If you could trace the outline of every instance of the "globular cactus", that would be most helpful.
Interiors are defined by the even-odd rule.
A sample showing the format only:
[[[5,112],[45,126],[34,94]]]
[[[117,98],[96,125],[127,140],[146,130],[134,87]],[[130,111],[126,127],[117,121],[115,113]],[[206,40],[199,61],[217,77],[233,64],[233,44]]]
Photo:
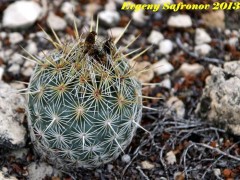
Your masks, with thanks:
[[[66,170],[81,168],[94,168],[117,158],[122,151],[129,145],[140,122],[142,111],[142,107],[141,85],[135,77],[135,73],[129,64],[129,62],[111,39],[101,40],[97,40],[95,31],[89,32],[86,37],[79,36],[76,30],[76,37],[74,43],[66,44],[61,43],[54,32],[57,42],[49,38],[56,49],[42,59],[31,56],[33,60],[37,62],[34,72],[30,80],[27,96],[28,102],[28,121],[32,142],[37,152],[40,156],[61,169]]]

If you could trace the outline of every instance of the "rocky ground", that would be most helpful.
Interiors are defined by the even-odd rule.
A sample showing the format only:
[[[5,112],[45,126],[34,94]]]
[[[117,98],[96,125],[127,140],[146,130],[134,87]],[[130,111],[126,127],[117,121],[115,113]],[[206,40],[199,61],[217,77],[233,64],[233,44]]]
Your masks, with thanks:
[[[171,179],[240,179],[240,124],[239,120],[240,104],[239,82],[240,76],[240,55],[239,42],[240,32],[239,27],[240,11],[181,11],[177,12],[161,11],[154,13],[150,11],[121,11],[122,0],[98,0],[91,3],[85,0],[75,1],[55,0],[51,1],[43,0],[18,1],[13,0],[0,0],[0,149],[0,179],[66,179],[154,179],[158,180]],[[39,157],[34,154],[28,133],[24,107],[25,100],[23,96],[18,94],[15,90],[24,89],[26,85],[17,81],[28,82],[34,67],[34,62],[24,60],[21,55],[28,56],[22,47],[32,54],[41,57],[54,47],[46,40],[45,35],[40,26],[51,34],[50,26],[56,31],[62,41],[69,39],[73,36],[73,18],[77,18],[77,25],[80,32],[86,33],[90,24],[91,12],[95,13],[94,18],[99,14],[100,24],[99,35],[114,38],[120,34],[131,18],[132,22],[118,46],[125,45],[137,36],[140,35],[137,41],[127,49],[126,53],[139,47],[143,49],[153,45],[149,50],[137,59],[136,70],[149,66],[153,69],[144,73],[138,77],[142,83],[157,83],[143,88],[143,94],[161,98],[161,100],[151,99],[146,99],[144,105],[157,109],[157,111],[143,111],[142,126],[151,132],[152,136],[139,129],[131,144],[121,156],[115,161],[94,170],[80,170],[71,174],[61,173],[45,162],[39,161]],[[181,0],[169,1],[172,2],[181,2]],[[139,0],[135,3],[145,3]],[[204,3],[213,3],[210,0]],[[185,3],[194,2],[186,0]]]

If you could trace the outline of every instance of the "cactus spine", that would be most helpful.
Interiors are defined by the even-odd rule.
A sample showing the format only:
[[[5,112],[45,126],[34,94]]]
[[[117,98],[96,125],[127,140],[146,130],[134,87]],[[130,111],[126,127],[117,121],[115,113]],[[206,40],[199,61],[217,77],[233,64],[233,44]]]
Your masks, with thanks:
[[[32,60],[37,63],[34,73],[30,80],[27,96],[28,121],[32,142],[38,154],[61,169],[68,170],[78,168],[92,168],[97,167],[118,157],[130,143],[141,119],[142,106],[141,85],[135,77],[135,73],[129,64],[129,62],[115,44],[121,38],[119,37],[114,44],[111,40],[99,41],[95,40],[95,32],[91,31],[84,39],[79,35],[75,27],[75,42],[67,45],[62,43],[54,32],[53,32],[57,41],[53,41],[49,36],[49,41],[57,48],[42,59],[39,59],[30,55]]]

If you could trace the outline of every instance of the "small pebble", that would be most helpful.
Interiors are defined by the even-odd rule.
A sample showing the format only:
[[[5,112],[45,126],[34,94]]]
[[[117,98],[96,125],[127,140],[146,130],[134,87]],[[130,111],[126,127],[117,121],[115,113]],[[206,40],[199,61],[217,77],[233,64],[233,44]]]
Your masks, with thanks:
[[[0,33],[0,37],[1,39],[5,39],[7,37],[7,33],[3,31],[1,32]]]
[[[38,18],[41,14],[42,10],[41,6],[37,3],[33,1],[26,1],[22,0],[24,1],[16,1],[8,6],[4,11],[3,14],[3,20],[2,18],[3,25],[4,27],[13,28],[21,28],[31,26]]]
[[[114,11],[104,10],[106,11],[102,11],[98,14],[99,16],[99,20],[105,24],[103,25],[109,26],[107,27],[112,27],[117,25],[120,20],[120,16],[118,12]]]
[[[73,3],[68,2],[64,2],[61,7],[61,9],[60,9],[63,13],[68,15],[69,14],[73,14],[75,10],[75,7]]]
[[[112,169],[115,167],[111,164],[107,164],[107,166],[108,172],[112,172]]]
[[[38,50],[36,43],[32,41],[29,41],[27,46],[26,49],[30,54],[35,54],[39,51]]]
[[[154,30],[153,29],[147,39],[148,43],[154,44],[157,45],[161,42],[159,41],[162,41],[164,38],[161,32]]]
[[[233,37],[228,40],[228,44],[232,46],[236,46],[238,42],[239,42],[238,37]]]
[[[21,65],[24,61],[24,59],[20,56],[22,55],[18,53],[14,53],[10,58],[9,62],[7,63],[12,64],[17,64]]]
[[[116,5],[114,1],[108,1],[108,2],[105,6],[105,10],[112,11],[116,11]]]
[[[171,83],[170,79],[164,79],[164,80],[160,82],[159,86],[169,89],[171,89]]]
[[[116,38],[123,32],[124,28],[120,27],[115,27],[108,30],[108,32],[109,36],[115,38]]]
[[[20,33],[16,32],[12,32],[14,33],[10,33],[9,36],[9,40],[11,44],[16,44],[22,41],[23,41],[24,38],[23,37]]]
[[[171,40],[167,39],[166,39],[162,41],[161,41],[159,45],[159,52],[162,54],[168,54],[172,52],[173,48],[173,44]]]
[[[214,168],[213,171],[215,176],[219,178],[221,175],[221,170],[218,168]]]
[[[138,73],[137,77],[140,82],[145,83],[150,82],[152,80],[154,76],[154,72],[152,68],[148,69],[150,70],[140,73]],[[147,67],[151,67],[151,63],[147,61],[142,61],[144,62],[138,62],[131,64],[134,65],[134,70],[137,72],[139,72],[143,70],[143,69]]]
[[[157,75],[160,75],[165,74],[170,72],[175,68],[165,59],[163,59],[157,62],[152,65],[152,68]]]
[[[171,151],[166,154],[166,158],[167,164],[172,165],[177,162],[176,157],[176,156],[173,151]]]
[[[188,15],[178,15],[174,16],[171,16],[168,20],[167,22],[168,26],[172,27],[183,28],[187,28],[192,26],[192,21],[190,16]]]
[[[49,27],[54,28],[52,29],[57,31],[59,30],[63,30],[65,29],[67,25],[66,21],[62,18],[58,16],[51,12],[48,16],[47,19],[47,23]]]
[[[148,161],[142,161],[141,163],[142,169],[148,169],[149,170],[154,168],[155,167],[154,164],[153,164]]]
[[[1,82],[4,72],[4,68],[0,66],[0,80]]]
[[[15,75],[18,74],[19,74],[20,70],[20,65],[18,64],[12,64],[8,69],[7,71]]]
[[[178,98],[173,96],[174,97],[170,97],[166,104],[167,104],[167,107],[168,105],[170,111],[168,113],[172,114],[171,113],[173,112],[176,116],[176,117],[181,119],[184,118],[185,112],[185,106],[183,102],[179,99]]]
[[[0,180],[18,180],[16,177],[12,176],[8,176],[6,177],[4,172],[0,171]]]
[[[211,42],[212,39],[211,38],[207,32],[203,29],[201,28],[197,28],[196,30],[195,39],[195,43],[198,45]]]
[[[132,12],[132,18],[133,20],[136,24],[141,26],[145,24],[148,18],[147,17],[146,15],[145,17],[144,10],[140,9],[141,10]]]
[[[197,63],[192,64],[184,63],[183,63],[179,69],[178,72],[183,75],[185,76],[190,75],[197,75],[201,73],[204,69],[204,66],[201,65]]]
[[[126,164],[130,162],[131,161],[131,157],[127,154],[124,154],[121,158],[122,162],[126,163]]]
[[[195,49],[194,49],[197,54],[201,56],[204,56],[208,54],[211,50],[211,46],[207,44],[203,44],[195,46]]]

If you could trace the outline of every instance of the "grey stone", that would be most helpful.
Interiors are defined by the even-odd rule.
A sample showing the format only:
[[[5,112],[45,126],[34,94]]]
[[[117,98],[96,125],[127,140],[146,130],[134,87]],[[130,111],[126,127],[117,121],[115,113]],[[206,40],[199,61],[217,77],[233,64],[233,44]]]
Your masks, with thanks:
[[[45,179],[46,176],[51,176],[49,177],[56,176],[61,176],[61,173],[55,169],[51,166],[47,164],[42,162],[37,164],[37,163],[34,162],[30,164],[27,169],[28,169],[29,176],[27,177],[31,180],[36,180]]]
[[[22,147],[25,145],[26,141],[26,130],[22,124],[21,124],[24,120],[24,116],[25,116],[24,112],[18,111],[20,109],[24,109],[25,101],[25,100],[21,95],[17,94],[16,90],[12,88],[7,84],[1,81],[0,82],[0,144],[6,148],[15,148]]]
[[[233,61],[231,62],[226,62],[223,69],[219,67],[211,66],[211,74],[206,80],[206,86],[201,97],[201,101],[198,105],[196,112],[201,117],[215,123],[218,126],[227,130],[229,130],[236,135],[240,135],[240,61]]]

